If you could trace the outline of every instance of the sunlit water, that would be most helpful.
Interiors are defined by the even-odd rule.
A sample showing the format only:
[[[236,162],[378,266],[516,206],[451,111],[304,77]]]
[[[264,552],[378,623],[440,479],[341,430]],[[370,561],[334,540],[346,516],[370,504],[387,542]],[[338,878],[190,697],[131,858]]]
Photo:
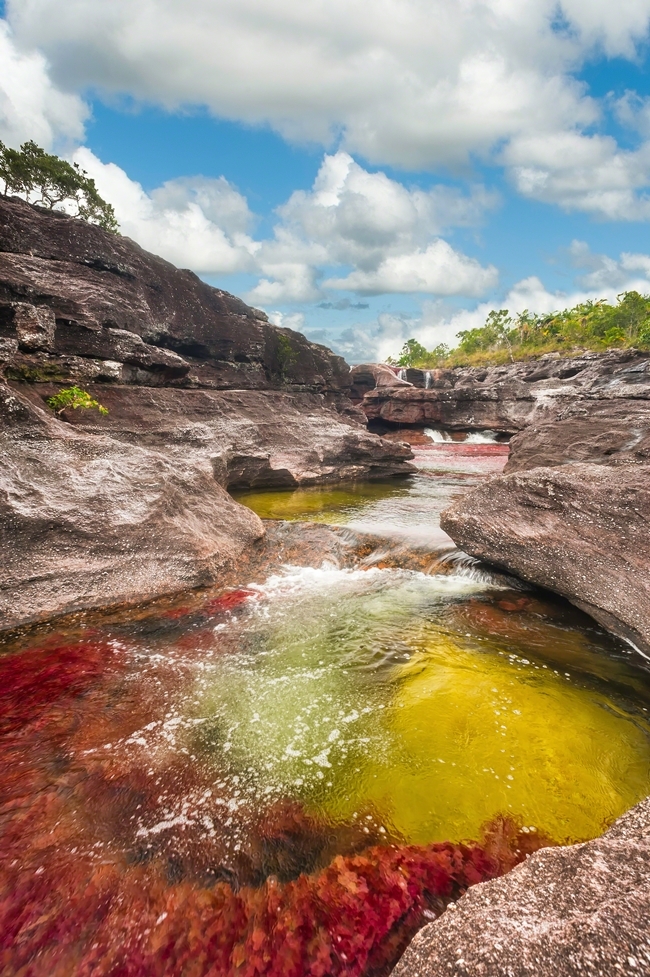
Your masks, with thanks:
[[[4,694],[1,723],[0,928],[11,934],[8,972],[70,977],[83,957],[85,973],[127,973],[105,963],[121,946],[148,947],[137,975],[182,973],[177,957],[155,937],[156,926],[184,925],[188,933],[204,932],[202,893],[219,893],[218,925],[247,929],[230,907],[240,886],[324,871],[338,853],[358,852],[373,843],[399,855],[403,846],[480,839],[485,823],[505,814],[527,834],[557,843],[592,838],[650,790],[650,729],[647,673],[634,655],[578,612],[459,556],[437,522],[448,501],[503,466],[508,448],[497,444],[439,442],[424,438],[414,447],[421,474],[406,480],[345,487],[241,493],[238,498],[265,518],[325,522],[428,547],[440,556],[427,573],[399,569],[283,566],[265,580],[242,579],[240,589],[169,601],[152,608],[48,626],[8,642],[0,673]],[[253,959],[249,949],[229,951],[223,974],[240,973],[237,954]],[[249,973],[306,974],[279,962]],[[341,958],[331,973],[362,974]],[[86,908],[91,917],[78,932],[69,929]],[[128,917],[132,944],[120,935]],[[56,938],[48,935],[51,919],[56,919]]]

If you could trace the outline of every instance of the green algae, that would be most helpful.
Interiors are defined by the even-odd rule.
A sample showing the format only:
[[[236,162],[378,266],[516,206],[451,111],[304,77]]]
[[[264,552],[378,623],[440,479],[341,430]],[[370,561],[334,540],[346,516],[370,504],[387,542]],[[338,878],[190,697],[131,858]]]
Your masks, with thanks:
[[[198,714],[208,720],[200,735],[203,747],[240,778],[241,797],[253,804],[282,796],[299,799],[315,814],[335,823],[361,817],[390,836],[418,844],[478,837],[483,823],[503,812],[560,842],[591,838],[650,791],[650,723],[638,673],[621,655],[607,657],[607,639],[588,627],[560,626],[558,606],[540,602],[514,616],[494,607],[503,592],[465,576],[433,577],[398,571],[341,571],[325,569],[299,572],[270,584],[272,600],[247,622],[242,651],[226,657],[197,684]],[[479,610],[489,611],[487,627]]]

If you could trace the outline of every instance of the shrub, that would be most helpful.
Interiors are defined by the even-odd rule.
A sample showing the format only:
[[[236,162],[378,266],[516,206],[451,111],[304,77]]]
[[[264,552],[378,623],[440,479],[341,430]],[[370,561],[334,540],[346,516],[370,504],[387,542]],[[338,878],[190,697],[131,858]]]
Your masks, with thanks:
[[[547,352],[557,351],[569,354],[576,348],[602,350],[614,347],[638,346],[646,349],[650,348],[650,296],[631,291],[619,294],[617,303],[613,305],[602,299],[580,303],[572,308],[544,315],[537,315],[527,310],[513,317],[508,310],[492,311],[483,326],[458,333],[458,346],[450,351],[442,345],[429,352],[412,338],[403,347],[397,365],[429,368],[441,366],[496,365],[537,356]]]
[[[67,409],[97,409],[101,415],[108,415],[109,411],[96,400],[87,392],[75,386],[62,390],[48,399],[47,404],[56,414],[60,414]]]

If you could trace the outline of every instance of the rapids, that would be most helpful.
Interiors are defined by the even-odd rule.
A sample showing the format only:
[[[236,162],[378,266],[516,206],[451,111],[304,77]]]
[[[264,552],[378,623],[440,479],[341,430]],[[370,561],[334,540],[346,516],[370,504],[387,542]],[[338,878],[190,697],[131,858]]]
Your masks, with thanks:
[[[7,636],[0,667],[3,695],[0,719],[0,973],[55,977],[79,975],[229,977],[356,977],[386,973],[413,931],[471,884],[500,873],[540,845],[591,839],[650,790],[650,695],[644,663],[578,611],[459,555],[438,525],[439,514],[452,497],[504,465],[508,446],[487,441],[452,443],[423,434],[413,440],[420,474],[405,481],[283,491],[246,491],[236,497],[264,518],[325,523],[431,551],[428,571],[383,566],[376,552],[349,566],[292,562],[260,577],[242,577],[237,589],[198,593],[129,611],[81,616]]]

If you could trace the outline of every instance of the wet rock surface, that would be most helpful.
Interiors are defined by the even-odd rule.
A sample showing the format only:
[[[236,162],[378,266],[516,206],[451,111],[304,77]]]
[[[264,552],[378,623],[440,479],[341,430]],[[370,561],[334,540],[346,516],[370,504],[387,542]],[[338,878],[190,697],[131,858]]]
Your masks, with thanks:
[[[37,209],[17,199],[0,199],[0,448],[6,460],[0,473],[0,531],[4,556],[0,574],[0,629],[81,609],[146,599],[216,582],[264,532],[259,519],[233,501],[224,489],[236,486],[285,486],[409,474],[411,449],[368,433],[363,415],[349,401],[350,376],[345,361],[297,333],[272,327],[264,314],[141,249],[133,242],[67,216]],[[110,413],[68,409],[55,416],[46,399],[71,384],[80,385]]]
[[[604,836],[588,843],[564,848],[544,848],[501,879],[474,886],[437,921],[426,926],[414,939],[393,972],[394,977],[526,977],[573,977],[577,974],[601,977],[617,974],[646,974],[650,972],[650,941],[646,924],[650,913],[650,799],[645,800],[617,821]]]
[[[464,551],[564,596],[619,636],[631,641],[646,654],[650,654],[650,467],[644,464],[618,467],[590,464],[575,464],[555,468],[543,467],[494,478],[455,503],[442,514],[441,526]]]

